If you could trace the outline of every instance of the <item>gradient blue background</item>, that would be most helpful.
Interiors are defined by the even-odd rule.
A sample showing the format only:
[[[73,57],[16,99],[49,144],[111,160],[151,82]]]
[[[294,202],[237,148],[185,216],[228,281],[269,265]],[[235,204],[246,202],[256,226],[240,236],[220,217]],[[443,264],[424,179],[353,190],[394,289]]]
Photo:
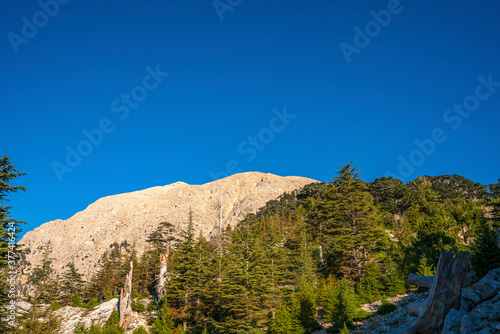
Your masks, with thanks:
[[[30,18],[41,9],[36,1],[5,0],[0,4],[1,114],[0,155],[7,155],[18,169],[30,175],[17,180],[14,184],[27,186],[28,191],[10,196],[14,218],[29,221],[26,231],[55,218],[66,219],[101,197],[181,181],[196,185],[212,181],[209,173],[225,170],[228,161],[236,160],[243,170],[309,177],[327,182],[339,166],[355,158],[366,182],[398,170],[399,156],[407,157],[417,147],[413,141],[427,139],[434,128],[443,128],[448,137],[405,181],[424,175],[459,174],[485,184],[496,183],[499,177],[499,156],[500,87],[455,131],[443,119],[444,111],[474,92],[479,74],[500,81],[500,3],[496,1],[401,1],[402,11],[348,64],[339,47],[340,42],[353,43],[355,26],[362,28],[373,19],[369,11],[385,9],[389,1],[243,1],[220,20],[211,1],[69,1],[26,45],[21,44],[16,55],[7,36],[11,32],[21,35],[22,17]],[[51,165],[55,161],[64,163],[67,145],[74,148],[84,137],[81,131],[95,129],[103,118],[110,118],[116,127],[72,172],[59,181]],[[157,65],[171,74],[123,121],[110,109],[111,102],[142,82],[147,67]],[[282,109],[298,116],[250,162],[236,150],[239,144],[269,125],[273,108]]]

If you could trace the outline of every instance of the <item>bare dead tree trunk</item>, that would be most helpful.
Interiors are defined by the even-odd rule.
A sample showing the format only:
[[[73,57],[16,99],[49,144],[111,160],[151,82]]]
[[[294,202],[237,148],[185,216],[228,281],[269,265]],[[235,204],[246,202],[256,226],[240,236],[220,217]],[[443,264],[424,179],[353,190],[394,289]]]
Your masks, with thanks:
[[[321,245],[318,246],[319,256],[319,260],[323,265],[324,261],[322,247]]]
[[[393,334],[416,334],[414,333],[430,334],[439,333],[443,326],[445,317],[452,308],[459,309],[462,288],[470,269],[469,260],[469,252],[460,252],[454,257],[451,250],[441,254],[437,268],[436,275],[433,280],[429,294],[427,298],[418,308],[419,314],[417,319],[408,327],[394,331]]]
[[[130,265],[130,270],[126,277],[124,287],[121,291],[120,295],[119,308],[120,324],[119,322],[120,327],[126,330],[131,322],[133,321],[132,314],[131,302],[132,284],[133,262],[131,260]]]
[[[158,298],[158,301],[162,299],[165,296],[166,292],[167,268],[169,256],[170,248],[170,232],[171,231],[167,230],[167,237],[165,251],[164,253],[160,255],[160,270],[159,274],[157,287],[156,290]]]
[[[160,269],[157,287],[157,292],[158,300],[161,300],[165,295],[166,278],[167,270],[167,266],[168,256],[166,252],[160,255]]]
[[[426,276],[410,273],[407,279],[408,283],[416,285],[427,288],[431,288],[434,278],[434,276]]]

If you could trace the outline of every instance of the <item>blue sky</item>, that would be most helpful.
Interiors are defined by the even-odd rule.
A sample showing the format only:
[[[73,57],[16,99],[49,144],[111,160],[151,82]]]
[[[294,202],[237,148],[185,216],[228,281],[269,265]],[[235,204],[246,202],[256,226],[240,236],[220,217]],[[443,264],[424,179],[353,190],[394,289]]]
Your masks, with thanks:
[[[385,175],[399,176],[407,182],[421,175],[459,174],[485,184],[498,182],[499,174],[500,68],[500,3],[492,1],[295,1],[201,0],[189,1],[85,1],[69,0],[8,1],[0,3],[1,94],[0,107],[2,119],[0,155],[7,155],[19,170],[30,174],[17,180],[15,184],[27,186],[28,191],[10,196],[14,218],[30,222],[25,231],[56,218],[66,219],[101,197],[180,181],[201,185],[227,173],[257,171],[309,177],[327,182],[339,166],[355,158],[366,182]]]

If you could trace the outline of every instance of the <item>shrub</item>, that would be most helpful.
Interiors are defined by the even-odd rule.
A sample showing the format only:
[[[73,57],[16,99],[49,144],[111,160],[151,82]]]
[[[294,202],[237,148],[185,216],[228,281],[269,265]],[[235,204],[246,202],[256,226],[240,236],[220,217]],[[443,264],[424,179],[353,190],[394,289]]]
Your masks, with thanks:
[[[148,304],[147,309],[147,311],[153,311],[157,310],[157,302],[156,304],[155,300],[150,300],[152,301]]]
[[[383,300],[382,302],[382,306],[378,309],[377,313],[381,315],[384,315],[396,310],[397,306],[394,304],[386,300]]]
[[[49,306],[49,310],[55,311],[61,308],[62,307],[59,303],[55,302],[53,303]]]
[[[81,302],[81,298],[79,294],[77,293],[75,293],[72,297],[72,302],[71,306],[74,307],[80,307],[82,303]]]
[[[138,312],[142,312],[146,311],[146,308],[142,302],[133,300],[135,301],[132,301],[131,307],[134,311]]]
[[[97,305],[99,304],[99,302],[97,298],[98,297],[94,297],[94,298],[87,302],[88,303],[81,304],[81,307],[88,308],[92,308]]]

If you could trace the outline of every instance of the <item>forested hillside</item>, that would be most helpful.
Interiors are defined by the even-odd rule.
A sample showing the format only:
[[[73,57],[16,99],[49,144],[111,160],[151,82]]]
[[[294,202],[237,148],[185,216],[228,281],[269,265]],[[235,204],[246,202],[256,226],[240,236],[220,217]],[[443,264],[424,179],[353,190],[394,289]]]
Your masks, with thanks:
[[[133,309],[137,311],[158,311],[150,320],[149,333],[304,333],[320,328],[322,323],[332,323],[327,331],[347,333],[355,321],[372,315],[360,308],[361,304],[407,292],[410,287],[403,279],[411,272],[432,276],[442,250],[471,250],[473,268],[480,277],[490,269],[500,267],[500,251],[497,240],[497,230],[500,226],[500,183],[487,186],[476,183],[457,175],[418,178],[406,184],[397,179],[383,177],[371,182],[362,182],[358,170],[351,162],[338,170],[330,183],[313,184],[269,202],[255,214],[250,214],[233,229],[224,227],[210,241],[194,233],[192,213],[187,218],[188,228],[179,234],[173,233],[172,227],[167,221],[149,236],[149,249],[139,257],[132,243],[115,244],[100,257],[98,271],[89,282],[84,282],[72,263],[68,263],[66,274],[57,277],[51,269],[51,243],[44,245],[44,263],[37,268],[31,281],[37,289],[28,301],[33,304],[51,304],[44,324],[32,315],[27,315],[20,333],[46,333],[48,328],[57,327],[57,319],[50,318],[50,311],[64,305],[89,307],[118,296],[133,260]],[[160,257],[167,249],[166,284],[163,298],[158,299]],[[76,333],[117,333],[122,330],[110,321],[103,328],[93,327],[90,331],[80,327]],[[151,300],[146,306],[140,302],[144,299]],[[135,333],[145,333],[139,329]]]

